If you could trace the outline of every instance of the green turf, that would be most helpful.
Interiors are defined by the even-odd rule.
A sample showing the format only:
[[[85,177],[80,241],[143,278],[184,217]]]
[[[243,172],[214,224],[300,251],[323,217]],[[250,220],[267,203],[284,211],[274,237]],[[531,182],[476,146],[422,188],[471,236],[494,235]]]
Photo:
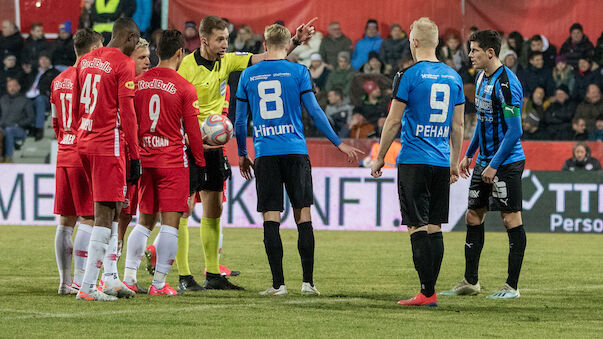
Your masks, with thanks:
[[[260,297],[257,292],[266,288],[271,281],[262,241],[262,231],[258,229],[226,229],[223,263],[243,273],[231,281],[248,288],[245,292],[214,291],[171,297],[138,296],[132,300],[121,300],[111,303],[77,303],[74,297],[63,297],[56,294],[58,281],[53,249],[54,227],[0,227],[0,337],[84,337],[117,335],[124,337],[192,336],[197,337],[333,337],[507,337],[595,337],[603,334],[603,290],[601,252],[602,237],[593,235],[528,234],[528,244],[520,283],[521,299],[501,301],[486,300],[484,294],[500,287],[506,279],[507,236],[503,233],[487,233],[482,259],[480,280],[485,293],[476,297],[439,297],[439,308],[401,308],[395,304],[398,299],[411,297],[418,292],[418,279],[413,267],[407,233],[316,231],[316,261],[315,282],[322,293],[321,297],[300,297],[301,271],[296,246],[297,231],[282,231],[285,253],[285,276],[290,295],[286,297]],[[464,260],[463,251],[464,233],[445,234],[446,251],[438,285],[439,290],[447,289],[463,276]],[[191,266],[196,277],[201,278],[202,258],[198,228],[191,228]],[[139,272],[139,281],[147,286],[151,277],[143,270]],[[174,269],[167,280],[176,287],[177,273]],[[120,276],[123,272],[123,258],[120,264]]]

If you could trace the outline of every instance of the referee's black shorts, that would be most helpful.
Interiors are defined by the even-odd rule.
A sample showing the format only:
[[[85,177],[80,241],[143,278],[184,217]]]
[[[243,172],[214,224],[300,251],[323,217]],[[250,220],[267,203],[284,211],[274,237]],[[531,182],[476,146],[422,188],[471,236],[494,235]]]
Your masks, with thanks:
[[[187,155],[189,163],[190,175],[190,184],[189,193],[192,194],[203,190],[220,192],[223,191],[224,183],[231,175],[231,168],[225,155],[224,155],[222,147],[218,149],[206,150],[204,153],[206,164],[205,168],[200,167],[195,163],[193,155],[189,148],[187,151]]]
[[[448,222],[450,187],[450,171],[449,167],[441,167],[429,165],[417,164],[398,164],[398,191],[400,203],[400,209],[402,217],[402,223],[408,226],[419,227],[431,224],[437,225]]]
[[[279,211],[283,212],[284,208],[283,184],[293,208],[299,209],[313,205],[313,194],[311,168],[310,161],[308,155],[277,155],[273,156],[263,156],[255,159],[254,168],[256,180],[257,201],[257,212]]]

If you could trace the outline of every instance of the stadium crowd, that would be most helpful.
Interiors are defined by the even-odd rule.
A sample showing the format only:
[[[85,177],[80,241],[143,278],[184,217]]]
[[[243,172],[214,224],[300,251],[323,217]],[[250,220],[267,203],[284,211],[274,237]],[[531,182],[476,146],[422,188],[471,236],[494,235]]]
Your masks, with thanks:
[[[518,32],[499,32],[504,39],[500,57],[504,64],[518,75],[524,90],[524,106],[522,112],[524,140],[603,140],[603,101],[600,94],[603,83],[603,32],[594,45],[578,22],[569,27],[567,40],[558,48],[542,35],[534,35],[526,39]],[[289,60],[307,66],[314,84],[317,98],[337,134],[341,137],[354,138],[367,138],[380,136],[392,95],[391,83],[395,73],[413,64],[407,33],[400,24],[392,24],[388,33],[379,32],[378,20],[370,19],[365,23],[365,36],[354,44],[338,22],[331,22],[324,34],[317,32],[311,40],[299,47],[289,56]],[[23,39],[20,29],[13,22],[3,21],[0,42],[0,56],[3,62],[0,72],[0,130],[4,156],[9,160],[15,150],[28,134],[40,140],[43,136],[45,121],[50,114],[49,93],[52,79],[75,62],[72,35],[77,27],[68,19],[58,27],[58,38],[53,41],[46,39],[42,22],[30,25],[27,39]],[[447,30],[441,35],[437,53],[438,58],[457,71],[463,80],[466,99],[465,126],[465,138],[471,138],[476,121],[474,77],[477,73],[470,63],[467,37],[454,30]],[[149,1],[122,0],[115,9],[115,17],[132,16],[149,42],[149,67],[155,67],[158,61],[155,50],[161,31],[151,24],[151,13],[156,3]],[[256,33],[247,25],[236,27],[230,23],[229,51],[263,53],[262,36]],[[109,20],[105,14],[100,14],[93,0],[85,0],[78,28],[91,27],[102,31],[105,24],[97,21]],[[200,40],[196,22],[188,20],[182,29],[186,39],[186,50],[189,54],[200,46]],[[306,137],[320,136],[319,132],[310,124],[306,124]],[[229,78],[229,86],[235,89],[241,72],[236,72]],[[233,122],[237,101],[232,96],[230,102],[230,117]],[[468,34],[477,31],[477,27],[471,27]],[[310,119],[305,112],[304,119]]]

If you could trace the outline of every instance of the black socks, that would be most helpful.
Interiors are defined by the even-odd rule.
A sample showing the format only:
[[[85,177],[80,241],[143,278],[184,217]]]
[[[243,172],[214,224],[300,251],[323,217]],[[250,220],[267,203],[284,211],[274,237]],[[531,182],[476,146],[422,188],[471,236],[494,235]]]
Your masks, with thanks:
[[[440,232],[429,234],[431,244],[431,248],[433,259],[432,267],[433,279],[433,286],[435,287],[439,274],[444,253],[444,248],[443,235],[441,231]]]
[[[428,231],[416,231],[410,235],[413,257],[413,262],[418,273],[421,285],[421,293],[427,297],[431,297],[434,293],[433,266],[434,263],[431,245],[431,240],[427,232]]]
[[[508,275],[507,284],[516,290],[522,265],[526,244],[526,234],[523,225],[507,230],[509,242],[508,269]]]
[[[300,255],[303,274],[303,282],[307,282],[314,286],[313,281],[314,252],[315,246],[315,241],[311,222],[305,222],[297,225],[298,231],[298,250]]]
[[[264,221],[264,240],[265,248],[272,274],[273,280],[273,288],[277,289],[284,284],[284,279],[282,263],[283,253],[283,248],[279,230],[280,224],[279,222],[269,221]]]
[[[467,225],[467,229],[465,247],[465,278],[469,283],[475,285],[478,281],[478,272],[480,256],[484,243],[484,223],[476,226]]]

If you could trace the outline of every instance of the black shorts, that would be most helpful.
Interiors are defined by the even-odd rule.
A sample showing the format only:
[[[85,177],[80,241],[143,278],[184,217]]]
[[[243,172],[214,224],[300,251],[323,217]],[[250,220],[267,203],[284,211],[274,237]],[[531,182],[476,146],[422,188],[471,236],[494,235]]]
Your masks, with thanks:
[[[189,163],[190,173],[190,184],[189,193],[192,194],[203,190],[220,192],[223,191],[224,183],[231,175],[231,168],[225,155],[224,155],[222,147],[221,149],[207,150],[204,153],[206,164],[205,168],[200,167],[195,163],[193,155],[189,148],[187,151],[187,155]]]
[[[400,208],[403,224],[409,226],[419,227],[431,224],[437,225],[448,222],[450,187],[450,171],[449,167],[441,167],[429,165],[417,164],[398,164],[398,191],[400,203]]]
[[[257,212],[280,211],[284,211],[283,190],[283,183],[292,206],[295,209],[299,209],[313,205],[313,194],[311,165],[308,155],[277,155],[275,156],[264,156],[256,159],[254,165],[254,169],[256,180],[257,200]]]
[[[501,165],[498,169],[494,180],[495,184],[488,184],[482,181],[481,175],[485,168],[477,163],[474,169],[469,189],[469,197],[468,208],[472,210],[484,209],[492,211],[511,212],[517,212],[522,210],[522,185],[521,181],[525,163],[523,160],[505,165]]]

